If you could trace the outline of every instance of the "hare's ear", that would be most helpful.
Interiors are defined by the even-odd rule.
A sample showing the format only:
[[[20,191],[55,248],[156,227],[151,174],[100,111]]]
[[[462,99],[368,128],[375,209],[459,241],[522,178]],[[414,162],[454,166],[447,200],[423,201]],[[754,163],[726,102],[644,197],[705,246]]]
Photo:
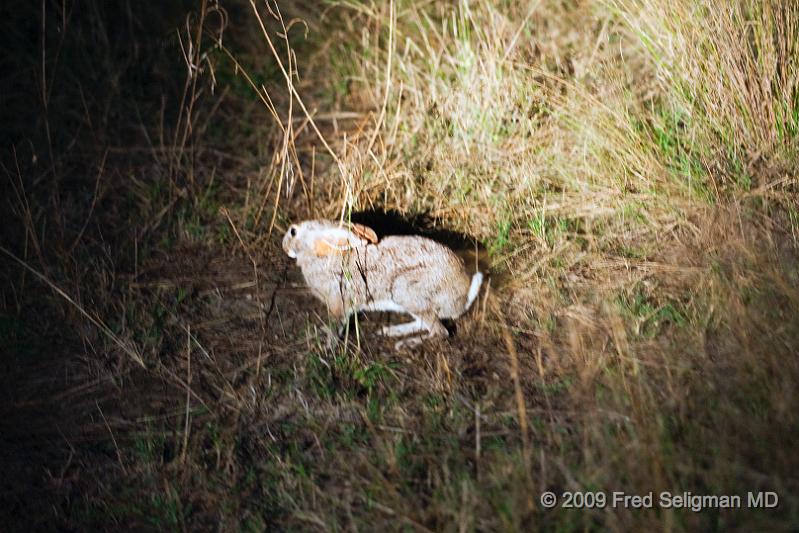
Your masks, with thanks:
[[[347,252],[354,244],[355,239],[350,232],[343,228],[325,228],[320,230],[315,231],[312,236],[313,249],[316,256],[321,257],[336,254],[341,255]]]
[[[337,238],[326,235],[321,235],[314,239],[314,252],[316,256],[321,257],[335,254],[342,255],[350,248],[350,244],[346,238]]]
[[[378,238],[375,232],[370,228],[366,226],[359,224],[351,224],[350,228],[353,233],[357,236],[367,241],[372,244],[377,244]]]
[[[340,227],[325,229],[319,231],[314,235],[313,242],[313,249],[315,254],[319,257],[335,254],[341,255],[346,253],[352,249],[359,246],[363,246],[365,241],[373,244],[377,242],[377,237],[374,231],[367,227],[357,224],[353,224],[349,229]]]

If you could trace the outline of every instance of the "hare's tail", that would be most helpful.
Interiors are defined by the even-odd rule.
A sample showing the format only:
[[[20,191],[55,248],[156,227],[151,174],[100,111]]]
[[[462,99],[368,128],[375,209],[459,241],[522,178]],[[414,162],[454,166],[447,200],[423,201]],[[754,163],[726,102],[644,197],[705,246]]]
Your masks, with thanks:
[[[476,272],[473,276],[471,280],[471,284],[468,293],[467,302],[465,307],[464,312],[468,310],[471,306],[478,295],[482,282],[483,278],[483,274],[480,272]]]

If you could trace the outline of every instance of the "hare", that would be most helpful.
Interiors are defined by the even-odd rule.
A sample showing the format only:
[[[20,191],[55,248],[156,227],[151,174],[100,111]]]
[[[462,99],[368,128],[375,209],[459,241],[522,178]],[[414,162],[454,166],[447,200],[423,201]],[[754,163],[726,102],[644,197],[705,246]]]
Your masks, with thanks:
[[[470,279],[460,258],[449,248],[432,240],[419,236],[390,236],[379,241],[373,229],[359,224],[340,224],[324,220],[312,220],[290,225],[282,242],[283,249],[289,257],[297,260],[307,284],[316,296],[326,304],[332,316],[340,320],[342,332],[352,313],[363,311],[384,311],[410,314],[414,320],[407,323],[382,327],[382,334],[389,336],[403,336],[427,331],[426,338],[449,334],[439,319],[456,319],[468,310],[478,295],[483,277],[478,271]],[[394,349],[419,344],[424,337],[419,336],[397,342]]]

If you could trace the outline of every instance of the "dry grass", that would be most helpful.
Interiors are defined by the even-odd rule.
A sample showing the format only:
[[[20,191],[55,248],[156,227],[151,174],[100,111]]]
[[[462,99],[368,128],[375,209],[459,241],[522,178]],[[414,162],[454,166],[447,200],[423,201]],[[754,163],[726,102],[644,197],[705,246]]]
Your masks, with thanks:
[[[167,47],[146,48],[146,12],[93,10],[77,20],[53,10],[44,22],[65,36],[43,47],[64,62],[58,78],[45,59],[42,88],[62,79],[82,79],[41,102],[35,127],[20,119],[12,133],[13,151],[2,160],[6,183],[2,249],[21,259],[4,270],[0,344],[21,370],[9,375],[12,473],[39,459],[47,473],[42,507],[9,488],[10,520],[33,516],[71,528],[116,527],[179,529],[601,530],[792,529],[799,515],[797,495],[799,299],[797,186],[799,117],[797,15],[794,3],[742,0],[720,9],[714,3],[673,0],[541,2],[395,1],[280,5],[232,1],[202,4],[190,17],[163,24],[182,28]],[[489,288],[452,338],[400,355],[372,334],[376,317],[365,317],[352,341],[333,350],[324,347],[324,315],[276,244],[285,221],[312,216],[346,216],[362,210],[388,210],[426,219],[479,241],[492,268]],[[776,510],[543,509],[537,497],[544,490],[742,494],[763,489],[779,492],[782,505]],[[157,90],[125,69],[132,49],[156,66]],[[79,52],[127,30],[131,49],[109,47],[88,67]],[[14,428],[35,415],[43,421],[30,436]],[[40,53],[11,56],[18,65],[38,64]],[[46,441],[41,457],[22,450]],[[49,418],[40,409],[58,404]]]

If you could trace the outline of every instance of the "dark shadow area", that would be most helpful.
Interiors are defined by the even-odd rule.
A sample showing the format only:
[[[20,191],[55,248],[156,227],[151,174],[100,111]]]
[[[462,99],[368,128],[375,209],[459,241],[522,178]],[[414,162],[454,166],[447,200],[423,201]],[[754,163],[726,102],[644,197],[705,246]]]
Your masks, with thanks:
[[[104,314],[117,330],[122,327],[117,307],[122,296],[111,280],[131,270],[148,238],[135,230],[145,214],[138,208],[132,188],[162,187],[169,179],[161,161],[153,161],[154,146],[169,138],[163,126],[177,122],[186,73],[176,30],[198,3],[187,0],[154,3],[48,0],[41,2],[4,1],[0,7],[0,241],[0,385],[0,468],[4,473],[0,488],[0,523],[3,531],[72,530],[79,524],[89,530],[96,517],[80,515],[95,499],[104,482],[119,474],[121,457],[108,430],[123,410],[122,402],[145,404],[148,395],[139,385],[158,381],[147,375],[133,383],[135,370],[116,358],[108,342],[78,309]],[[70,296],[73,304],[52,290],[43,277]],[[131,386],[128,394],[121,394],[122,381]],[[99,517],[95,523],[109,525],[113,520]]]
[[[371,227],[377,234],[379,238],[394,235],[421,235],[446,245],[455,250],[474,249],[477,242],[475,238],[463,233],[447,229],[442,226],[441,222],[427,213],[421,213],[407,216],[395,210],[385,210],[376,209],[372,210],[353,212],[350,221]]]
[[[252,265],[241,267],[220,214],[221,205],[238,205],[246,180],[271,158],[272,117],[228,56],[263,58],[268,52],[250,2],[162,1],[44,0],[40,2],[0,2],[0,322],[0,470],[0,527],[3,531],[210,530],[226,529],[211,512],[186,525],[191,510],[205,508],[187,501],[204,495],[210,484],[202,480],[183,505],[175,491],[163,485],[188,445],[204,450],[206,441],[174,438],[174,408],[182,399],[184,420],[202,426],[217,413],[193,413],[186,391],[199,402],[202,387],[180,385],[202,371],[198,365],[178,370],[186,353],[185,317],[206,311],[207,293],[198,295],[197,285],[210,292],[222,284],[235,292],[233,312],[219,311],[226,328],[221,351],[242,358],[250,353],[230,339],[228,319],[237,324],[253,309],[239,291],[252,277]],[[283,76],[271,60],[250,67],[259,86],[271,89]],[[283,9],[287,22],[320,10],[295,1]],[[267,28],[278,26],[265,3],[258,2]],[[281,90],[273,90],[276,108],[283,109]],[[252,233],[265,232],[268,216]],[[312,46],[296,29],[297,42]],[[248,323],[241,331],[259,331]]]

